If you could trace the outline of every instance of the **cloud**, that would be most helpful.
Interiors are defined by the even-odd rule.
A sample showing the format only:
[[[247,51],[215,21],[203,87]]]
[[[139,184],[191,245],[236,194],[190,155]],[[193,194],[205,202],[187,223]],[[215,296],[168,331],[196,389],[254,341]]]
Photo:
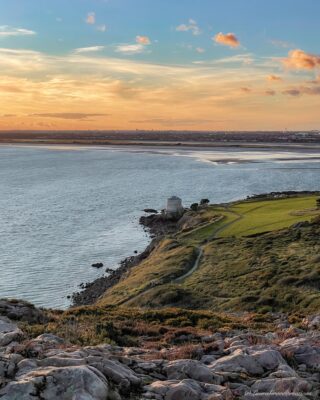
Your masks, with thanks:
[[[296,89],[287,89],[283,91],[282,90],[282,94],[291,96],[295,97],[300,96],[301,93],[300,90]]]
[[[228,46],[232,48],[235,48],[240,46],[240,42],[234,33],[230,33],[224,34],[221,32],[220,32],[214,36],[213,39],[216,43],[223,45]]]
[[[19,87],[15,85],[9,84],[1,84],[0,87],[0,92],[16,93],[20,93],[23,92],[22,88]]]
[[[104,24],[97,26],[96,29],[97,31],[102,32],[106,32],[107,28],[108,27]]]
[[[288,68],[293,69],[302,69],[311,70],[320,67],[320,56],[308,53],[300,49],[296,49],[291,51],[290,51],[287,58],[282,59],[283,64]]]
[[[271,82],[278,82],[282,81],[282,78],[279,76],[271,74],[272,75],[268,75],[267,78],[267,80]]]
[[[180,118],[182,119],[172,118],[150,118],[152,119],[139,120],[135,120],[129,121],[133,123],[144,124],[155,124],[164,126],[168,127],[169,126],[197,126],[205,124],[230,122],[230,120],[220,120],[202,119]]]
[[[205,49],[200,47],[197,47],[196,50],[197,53],[201,54],[205,52]]]
[[[201,31],[199,27],[198,26],[196,21],[192,19],[189,19],[188,24],[182,24],[176,27],[176,31],[181,32],[186,32],[191,31],[193,35],[195,35],[196,36],[201,34]]]
[[[125,54],[130,55],[138,54],[143,53],[145,49],[144,45],[138,43],[136,44],[128,44],[118,45],[115,50],[116,52]]]
[[[291,43],[281,40],[275,39],[273,39],[269,41],[273,46],[280,48],[289,48],[293,46]]]
[[[274,90],[266,90],[265,93],[265,95],[269,96],[273,96],[277,94],[276,93]]]
[[[146,36],[142,36],[138,35],[137,37],[136,35],[136,41],[138,44],[145,45],[150,45],[151,43],[150,38]]]
[[[96,21],[96,17],[95,12],[91,12],[87,14],[86,21],[87,24],[94,25]]]
[[[39,113],[31,114],[28,116],[35,117],[56,118],[60,119],[75,120],[84,120],[88,118],[97,117],[103,117],[108,115],[109,114],[91,113],[72,113],[65,112],[63,113]]]
[[[289,109],[286,101],[276,102],[271,93],[264,93],[273,88],[267,85],[266,76],[275,72],[274,65],[265,67],[263,58],[254,58],[253,64],[243,65],[242,59],[232,59],[232,62],[218,63],[212,59],[198,65],[188,64],[165,64],[135,60],[128,57],[112,57],[92,52],[75,53],[71,52],[61,55],[55,55],[27,50],[0,49],[0,86],[4,89],[0,93],[1,114],[17,114],[17,118],[1,118],[0,129],[34,128],[40,123],[51,124],[57,129],[136,129],[140,122],[130,122],[135,120],[146,121],[140,123],[143,129],[167,127],[214,129],[271,129],[283,126],[294,127],[296,122],[302,126],[304,122],[312,130],[318,122],[318,112],[314,96],[319,92],[318,85],[307,84],[306,77],[301,84],[306,87],[300,96],[295,100],[292,96]],[[281,82],[277,95],[286,89],[303,90],[293,78],[289,85],[283,87]],[[274,112],[274,119],[267,116]],[[91,116],[99,113],[101,116]],[[102,117],[107,112],[109,116]],[[283,99],[290,99],[283,95]],[[140,45],[145,49],[149,47]]]
[[[320,84],[320,75],[319,75],[314,79],[307,82],[307,83],[314,84]]]
[[[246,93],[251,93],[252,91],[252,89],[247,87],[242,87],[240,88],[241,92]]]
[[[74,53],[77,54],[92,52],[97,52],[102,50],[106,47],[102,46],[94,46],[90,47],[78,48],[74,50]]]
[[[320,95],[320,84],[319,86],[311,87],[305,86],[301,86],[297,88],[293,88],[287,89],[282,92],[284,95],[288,95],[292,96],[297,97],[301,95]]]
[[[0,38],[10,37],[21,36],[31,36],[36,35],[36,31],[35,33],[34,31],[22,28],[12,28],[8,26],[4,25],[2,26],[0,26]]]

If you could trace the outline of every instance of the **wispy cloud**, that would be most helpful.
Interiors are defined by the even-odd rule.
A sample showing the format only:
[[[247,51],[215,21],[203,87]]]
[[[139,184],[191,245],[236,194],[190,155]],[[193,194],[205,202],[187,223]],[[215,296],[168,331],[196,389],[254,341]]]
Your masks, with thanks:
[[[293,44],[283,40],[276,39],[272,39],[268,41],[275,47],[280,48],[289,48],[294,46]]]
[[[92,47],[87,47],[79,48],[75,49],[74,52],[76,54],[87,53],[94,52],[98,52],[104,49],[106,47],[102,46],[90,46]]]
[[[21,36],[31,36],[36,35],[36,32],[28,29],[20,28],[14,28],[4,25],[2,26],[0,26],[0,38],[8,37]]]
[[[129,55],[139,54],[144,52],[145,48],[142,44],[136,43],[138,44],[124,44],[116,46],[115,52],[121,53]]]
[[[136,43],[132,44],[123,44],[116,46],[116,47],[115,51],[119,53],[130,55],[139,54],[145,52],[146,46],[148,46],[152,43],[148,36],[142,36],[138,35],[137,37],[136,35]]]
[[[211,123],[213,124],[217,123],[230,122],[230,120],[225,120],[203,119],[197,119],[185,118],[177,119],[164,117],[162,118],[154,118],[142,120],[135,120],[129,121],[133,123],[144,124],[155,124],[164,126],[168,127],[169,126],[181,127],[182,126],[193,126],[206,125]]]
[[[95,12],[89,12],[87,15],[86,19],[86,23],[92,25],[94,25],[96,21],[96,16]]]
[[[195,35],[196,36],[201,34],[201,31],[195,20],[191,19],[189,19],[188,24],[182,24],[176,27],[176,31],[182,32],[186,32],[191,31],[193,35]]]
[[[230,48],[235,48],[240,46],[240,42],[234,33],[230,33],[224,34],[221,32],[217,33],[212,39],[217,43],[222,45],[232,47]]]
[[[154,62],[139,61],[123,57],[97,56],[94,51],[79,51],[57,56],[41,52],[0,48],[0,97],[1,113],[5,115],[16,114],[16,118],[2,118],[1,123],[2,129],[10,128],[40,127],[40,123],[50,124],[58,129],[134,129],[140,125],[146,129],[175,126],[180,128],[198,126],[204,129],[238,129],[277,128],[281,126],[293,126],[295,119],[300,118],[302,105],[308,114],[305,120],[311,128],[317,125],[318,111],[313,97],[320,94],[320,84],[307,83],[305,75],[302,75],[303,84],[299,84],[301,74],[286,74],[289,87],[280,82],[276,94],[265,80],[267,76],[275,73],[275,67],[279,66],[279,60],[274,60],[272,65],[260,65],[261,58],[254,58],[252,63],[244,63],[250,54],[235,55],[226,59],[206,61],[200,64],[161,64]],[[286,101],[280,102],[272,101],[271,95],[282,94],[293,97],[289,109]],[[149,46],[136,43],[130,45],[147,50]],[[274,119],[267,118],[274,110],[278,110]]]
[[[96,28],[97,31],[102,32],[106,32],[107,28],[108,27],[104,24],[100,24],[102,25],[98,25]]]
[[[276,95],[276,91],[268,89],[269,90],[265,90],[265,92],[264,92],[266,96],[275,96]]]
[[[93,113],[81,113],[66,112],[62,113],[40,113],[30,114],[29,116],[35,117],[54,118],[62,119],[75,120],[84,120],[88,118],[100,117],[104,117],[109,115],[107,114]]]
[[[320,56],[308,53],[300,49],[296,49],[294,50],[293,50],[288,53],[288,57],[283,59],[282,61],[284,65],[288,68],[293,69],[300,69],[311,70],[320,67]]]
[[[282,94],[287,95],[294,97],[298,97],[302,95],[310,95],[315,96],[320,95],[320,85],[313,87],[303,86],[292,88],[287,89],[282,91]]]
[[[271,82],[280,82],[282,81],[282,77],[281,77],[277,75],[271,74],[272,75],[268,75],[266,79]]]

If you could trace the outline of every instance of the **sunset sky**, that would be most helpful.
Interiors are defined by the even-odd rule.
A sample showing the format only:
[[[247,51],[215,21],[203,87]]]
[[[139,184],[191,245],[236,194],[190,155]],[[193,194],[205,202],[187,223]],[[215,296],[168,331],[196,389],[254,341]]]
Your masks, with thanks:
[[[320,0],[45,0],[0,0],[0,129],[135,129],[242,130],[299,130],[320,129]]]

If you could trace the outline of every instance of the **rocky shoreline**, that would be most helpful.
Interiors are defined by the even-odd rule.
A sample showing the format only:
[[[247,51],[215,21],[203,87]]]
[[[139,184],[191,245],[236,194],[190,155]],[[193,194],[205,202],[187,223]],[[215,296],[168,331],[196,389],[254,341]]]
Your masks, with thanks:
[[[148,257],[156,245],[158,241],[157,239],[153,239],[151,242],[143,252],[134,256],[131,256],[126,258],[120,262],[120,267],[113,271],[108,270],[109,275],[101,277],[91,282],[82,285],[83,290],[73,293],[72,298],[72,307],[94,304],[100,296],[104,294],[106,290],[112,287],[120,281],[130,270],[132,268]]]
[[[182,400],[319,400],[320,390],[320,315],[314,315],[304,319],[301,327],[292,326],[285,315],[273,316],[273,330],[263,333],[248,329],[219,332],[211,332],[199,331],[187,334],[186,330],[176,331],[175,344],[160,348],[145,347],[123,347],[112,344],[85,347],[72,344],[67,340],[55,335],[47,333],[34,337],[29,337],[23,329],[28,325],[40,324],[46,317],[45,313],[25,302],[0,300],[0,396],[1,400]]]
[[[132,256],[126,258],[120,262],[120,266],[115,270],[108,269],[107,271],[109,275],[98,278],[92,282],[80,285],[83,290],[72,294],[72,306],[74,307],[93,304],[104,294],[106,290],[117,284],[122,278],[126,276],[130,269],[136,266],[149,256],[164,235],[176,232],[179,228],[176,218],[164,218],[162,214],[151,213],[151,215],[141,216],[138,223],[143,226],[144,230],[149,234],[151,241],[144,251],[139,254]]]

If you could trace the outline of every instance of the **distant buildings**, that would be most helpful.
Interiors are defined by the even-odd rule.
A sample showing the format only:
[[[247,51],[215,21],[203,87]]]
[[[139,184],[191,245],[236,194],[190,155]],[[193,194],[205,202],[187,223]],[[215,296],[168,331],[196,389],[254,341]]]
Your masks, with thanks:
[[[184,208],[182,204],[182,200],[178,197],[177,196],[173,196],[169,198],[168,197],[166,209],[165,211],[166,215],[173,216],[177,216],[183,214],[184,210]]]

